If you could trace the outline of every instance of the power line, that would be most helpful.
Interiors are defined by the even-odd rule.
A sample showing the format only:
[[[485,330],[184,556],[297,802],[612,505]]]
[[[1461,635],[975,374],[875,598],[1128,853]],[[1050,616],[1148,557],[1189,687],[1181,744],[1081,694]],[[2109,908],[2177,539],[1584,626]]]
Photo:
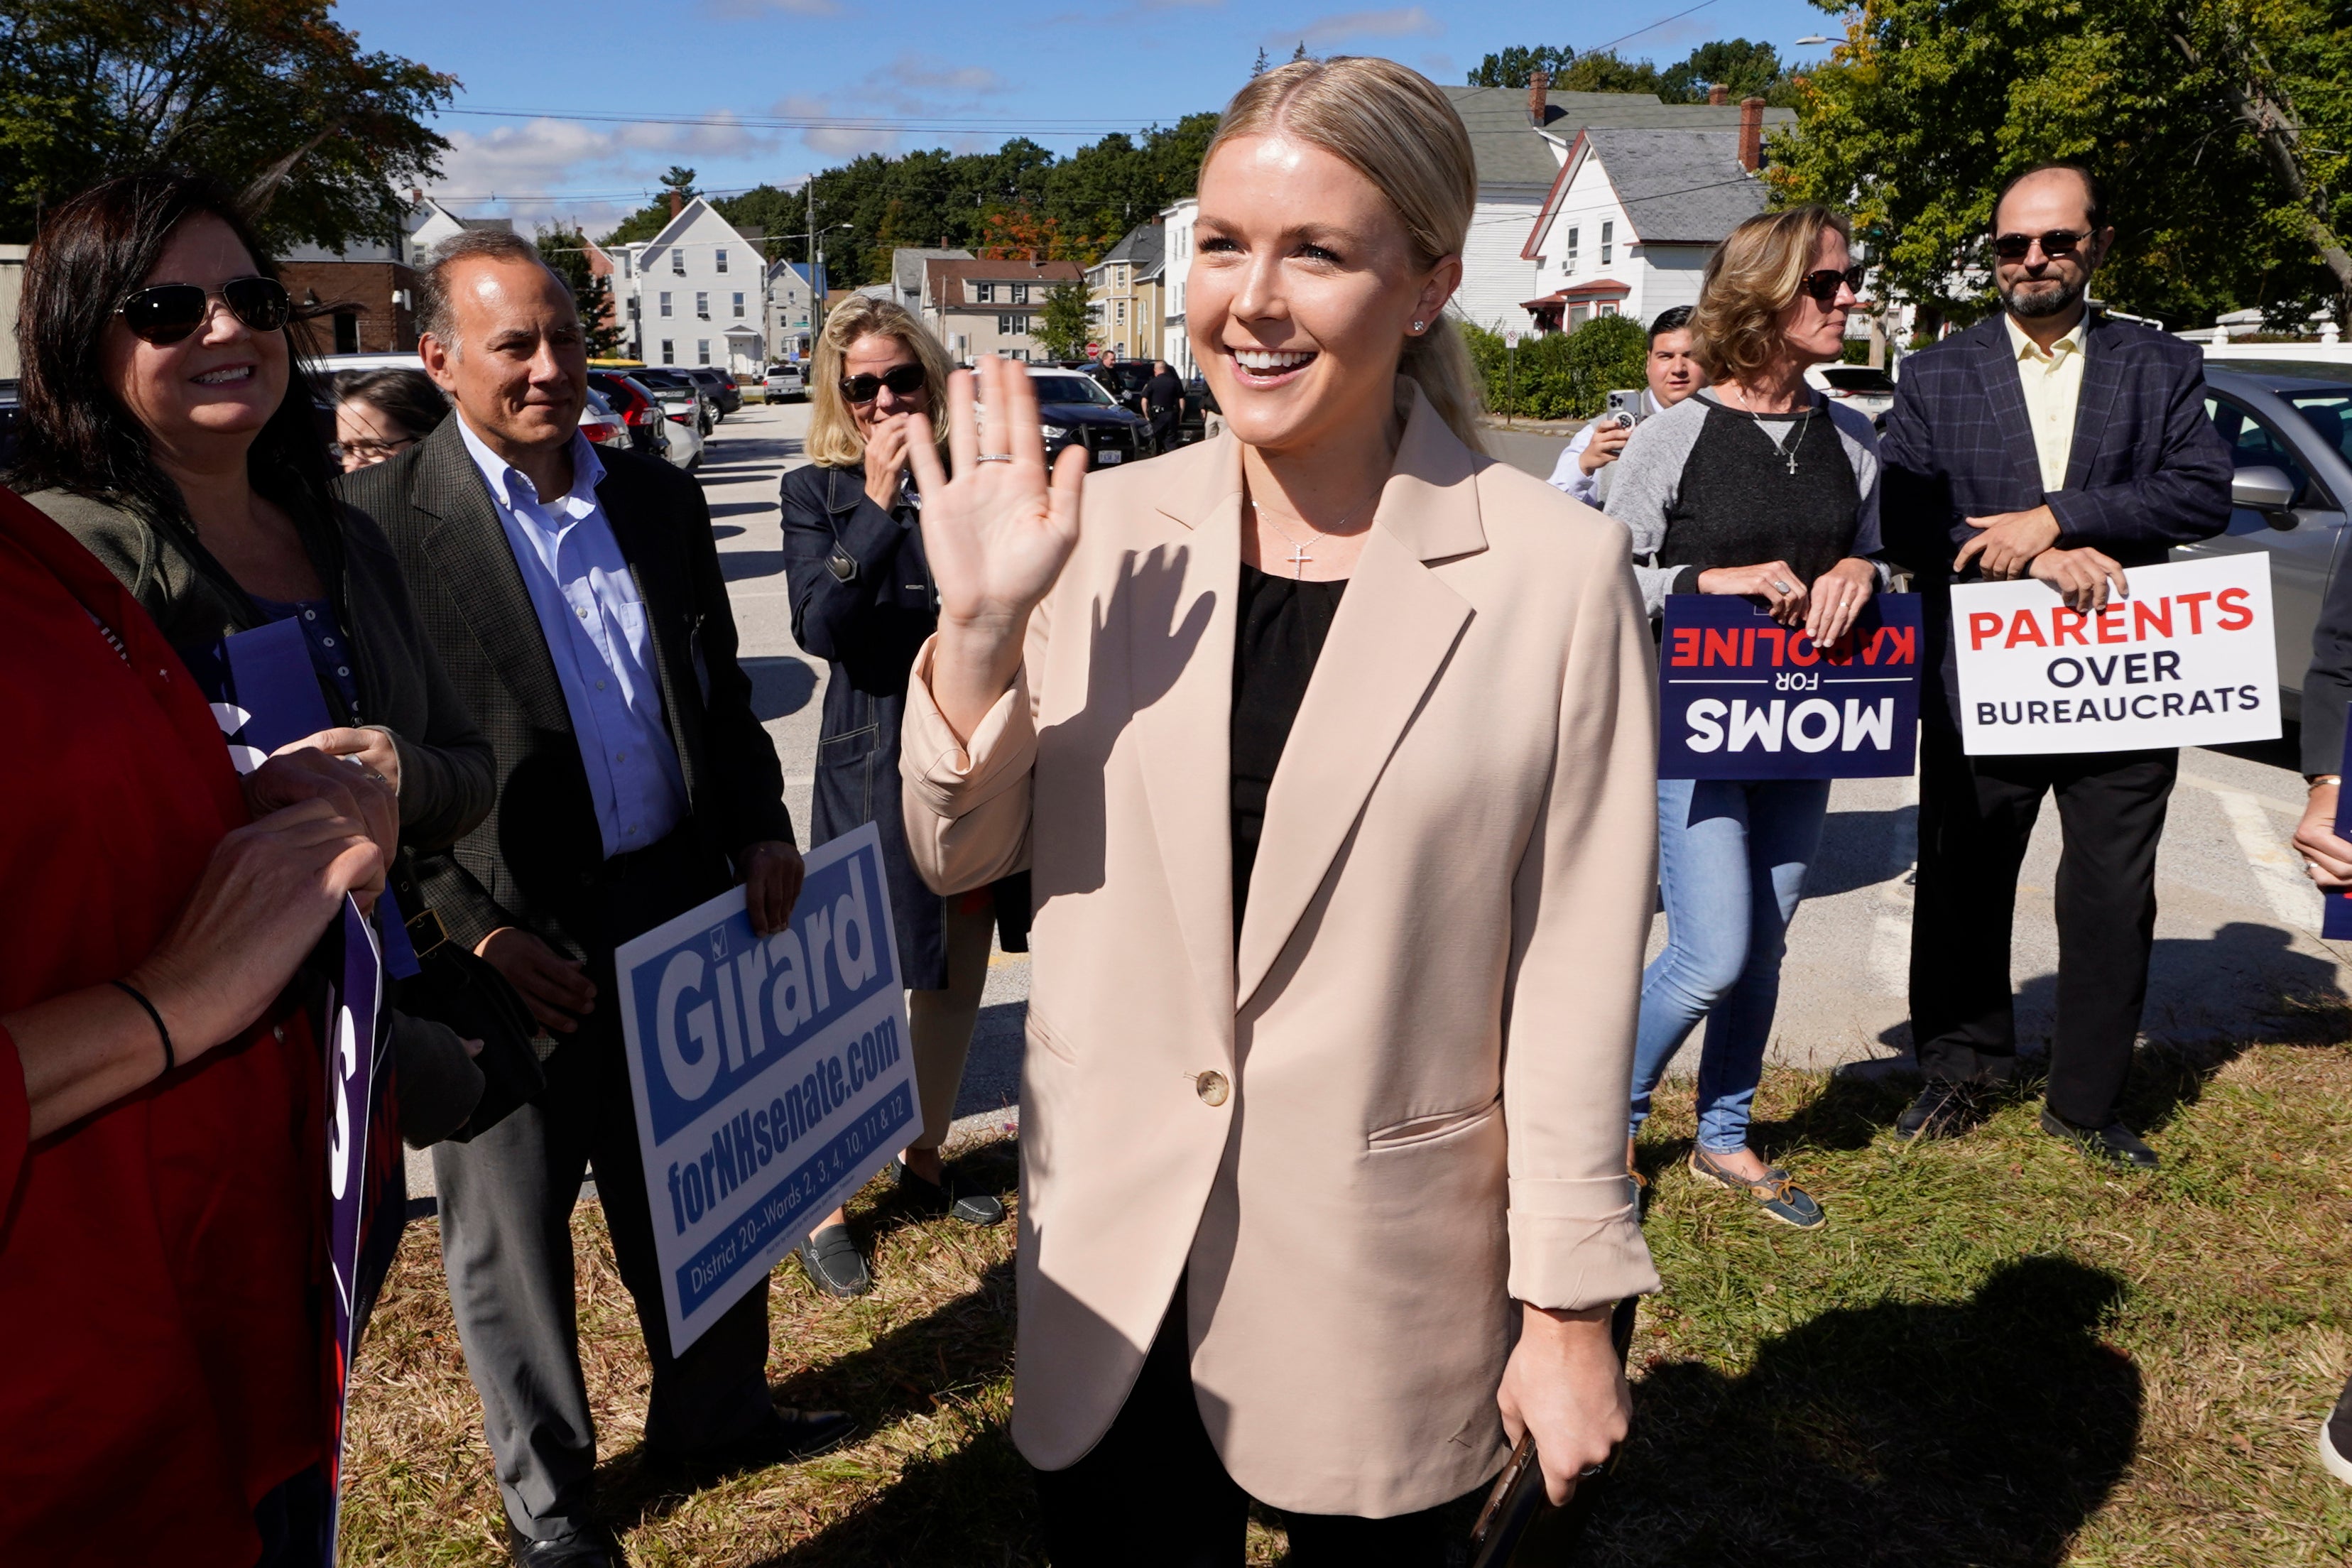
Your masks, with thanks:
[[[1643,27],[1605,43],[1584,50],[1587,55],[1602,53],[1614,48],[1618,45],[1711,5],[1716,0],[1700,0],[1698,4],[1685,10],[1646,25]]]
[[[1129,132],[1137,128],[1133,121],[968,118],[936,116],[884,117],[808,115],[665,114],[605,111],[568,111],[492,108],[449,108],[438,111],[445,114],[583,123],[671,125],[711,129],[776,130],[827,130],[851,132],[925,132],[1071,137]]]

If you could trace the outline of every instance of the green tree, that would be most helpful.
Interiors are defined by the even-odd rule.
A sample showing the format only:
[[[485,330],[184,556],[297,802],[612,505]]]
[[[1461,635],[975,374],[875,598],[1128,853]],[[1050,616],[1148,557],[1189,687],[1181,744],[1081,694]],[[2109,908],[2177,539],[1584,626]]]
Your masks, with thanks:
[[[575,223],[541,226],[535,238],[541,258],[571,288],[584,328],[590,358],[616,356],[625,338],[614,311],[614,300],[607,278],[592,270],[586,253],[587,238]]]
[[[2082,161],[2100,175],[2118,243],[2098,285],[2116,307],[2185,327],[2257,304],[2277,321],[2300,320],[2316,304],[2352,294],[2352,260],[2343,241],[2352,220],[2346,180],[2352,140],[2352,16],[2339,0],[2081,0],[2058,13],[2021,0],[1873,0],[1831,62],[1805,76],[1796,132],[1772,140],[1770,177],[1780,200],[1824,200],[1852,208],[1894,294],[1966,319],[1991,307],[1991,277],[1985,243],[1995,197],[2005,178],[2040,160]]]
[[[1085,283],[1075,281],[1058,285],[1047,292],[1042,313],[1032,320],[1032,334],[1051,359],[1074,359],[1084,353],[1091,331],[1088,310],[1088,292]]]
[[[1759,97],[1774,107],[1796,108],[1799,88],[1784,70],[1772,45],[1737,38],[1700,44],[1685,59],[1659,73],[1659,95],[1666,102],[1705,102],[1710,87],[1721,85],[1734,103],[1749,97]]]
[[[1573,331],[1522,337],[1515,366],[1503,335],[1464,324],[1461,329],[1484,387],[1486,405],[1491,412],[1540,419],[1584,418],[1601,411],[1609,391],[1643,386],[1648,340],[1641,325],[1625,316],[1599,316],[1579,325]]]
[[[1550,84],[1554,91],[1591,92],[1658,93],[1661,86],[1659,69],[1649,60],[1625,61],[1613,53],[1589,53],[1577,58]]]
[[[396,238],[408,206],[403,189],[435,178],[448,143],[421,120],[450,99],[457,79],[391,54],[362,52],[356,37],[333,20],[328,0],[9,0],[0,7],[0,239],[28,241],[43,209],[116,173],[160,164],[207,171],[239,190],[266,242],[274,247]]]
[[[679,205],[699,194],[694,184],[696,170],[674,165],[659,180],[661,190],[645,205],[626,218],[599,242],[606,245],[636,243],[655,238],[673,217],[673,196]]]
[[[1542,70],[1556,82],[1578,57],[1573,47],[1543,46],[1514,47],[1486,55],[1479,65],[1468,73],[1467,85],[1474,87],[1523,89],[1529,85],[1533,71]]]

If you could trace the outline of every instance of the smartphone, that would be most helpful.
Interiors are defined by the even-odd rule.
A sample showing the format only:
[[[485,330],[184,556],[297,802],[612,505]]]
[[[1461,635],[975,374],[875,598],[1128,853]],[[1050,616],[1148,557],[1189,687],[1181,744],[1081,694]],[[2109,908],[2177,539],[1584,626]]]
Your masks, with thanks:
[[[1539,1555],[1538,1561],[1551,1562],[1563,1553],[1580,1535],[1600,1492],[1601,1475],[1581,1481],[1563,1510],[1551,1509],[1531,1432],[1524,1433],[1495,1484],[1472,1532],[1472,1568],[1507,1568],[1524,1542]],[[1629,1297],[1620,1301],[1612,1314],[1611,1338],[1622,1365],[1628,1354],[1639,1299]]]
[[[1646,418],[1642,390],[1612,390],[1606,394],[1604,417],[1614,416],[1614,422],[1629,428]]]

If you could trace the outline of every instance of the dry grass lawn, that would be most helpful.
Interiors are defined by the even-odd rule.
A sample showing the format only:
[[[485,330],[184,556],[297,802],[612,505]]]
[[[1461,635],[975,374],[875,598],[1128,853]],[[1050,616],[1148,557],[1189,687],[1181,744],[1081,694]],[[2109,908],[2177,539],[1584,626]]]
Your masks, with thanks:
[[[1693,1124],[1684,1089],[1672,1087],[1643,1144],[1655,1194],[1647,1227],[1669,1290],[1643,1308],[1634,1346],[1636,1433],[1574,1563],[1611,1568],[1685,1563],[2259,1568],[2352,1562],[2352,1495],[2316,1468],[2312,1434],[2352,1363],[2352,1047],[2271,1043],[2237,1054],[2145,1057],[2127,1112],[2168,1157],[2154,1177],[2105,1176],[2033,1130],[2033,1105],[2021,1095],[1966,1140],[1910,1150],[1886,1133],[1908,1084],[1774,1072],[1759,1099],[1759,1142],[1813,1189],[1832,1215],[1825,1231],[1801,1236],[1752,1218],[1680,1168]],[[852,1304],[816,1296],[789,1261],[774,1276],[772,1378],[782,1401],[852,1409],[866,1436],[843,1452],[681,1496],[652,1486],[635,1463],[646,1389],[634,1319],[593,1204],[577,1219],[584,1354],[606,1459],[599,1478],[605,1512],[636,1564],[1004,1565],[1039,1563],[1030,1483],[1006,1436],[1012,1340],[1011,1231],[903,1221],[877,1186],[852,1212],[877,1248],[877,1292]],[[353,1377],[347,1561],[484,1565],[504,1561],[498,1499],[439,1274],[432,1226],[413,1226]],[[1013,1165],[1009,1141],[967,1153],[963,1169],[1009,1193]],[[2342,1040],[2352,1025],[2330,1013],[2287,1032]],[[1253,1561],[1279,1561],[1279,1531],[1254,1529]]]

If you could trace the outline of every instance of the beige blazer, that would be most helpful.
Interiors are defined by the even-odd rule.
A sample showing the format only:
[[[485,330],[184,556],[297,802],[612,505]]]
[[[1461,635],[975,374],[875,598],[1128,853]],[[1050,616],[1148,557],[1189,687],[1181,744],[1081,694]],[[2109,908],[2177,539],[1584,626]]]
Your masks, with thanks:
[[[1462,445],[1408,381],[1399,384],[1407,422],[1396,462],[1273,781],[1237,953],[1231,904],[1229,738],[1242,489],[1238,444],[1230,435],[1136,468],[1088,477],[1081,542],[1032,624],[1022,676],[961,748],[929,697],[930,646],[918,658],[903,726],[908,840],[925,879],[946,893],[1031,868],[1037,910],[1023,1100],[1014,1435],[1023,1454],[1047,1470],[1076,1463],[1110,1426],[1182,1276],[1200,1412],[1230,1473],[1252,1496],[1286,1510],[1386,1517],[1450,1500],[1495,1474],[1507,1452],[1495,1397],[1518,1316],[1512,1300],[1584,1309],[1657,1287],[1622,1163],[1639,972],[1653,903],[1655,829],[1654,653],[1620,524]]]

